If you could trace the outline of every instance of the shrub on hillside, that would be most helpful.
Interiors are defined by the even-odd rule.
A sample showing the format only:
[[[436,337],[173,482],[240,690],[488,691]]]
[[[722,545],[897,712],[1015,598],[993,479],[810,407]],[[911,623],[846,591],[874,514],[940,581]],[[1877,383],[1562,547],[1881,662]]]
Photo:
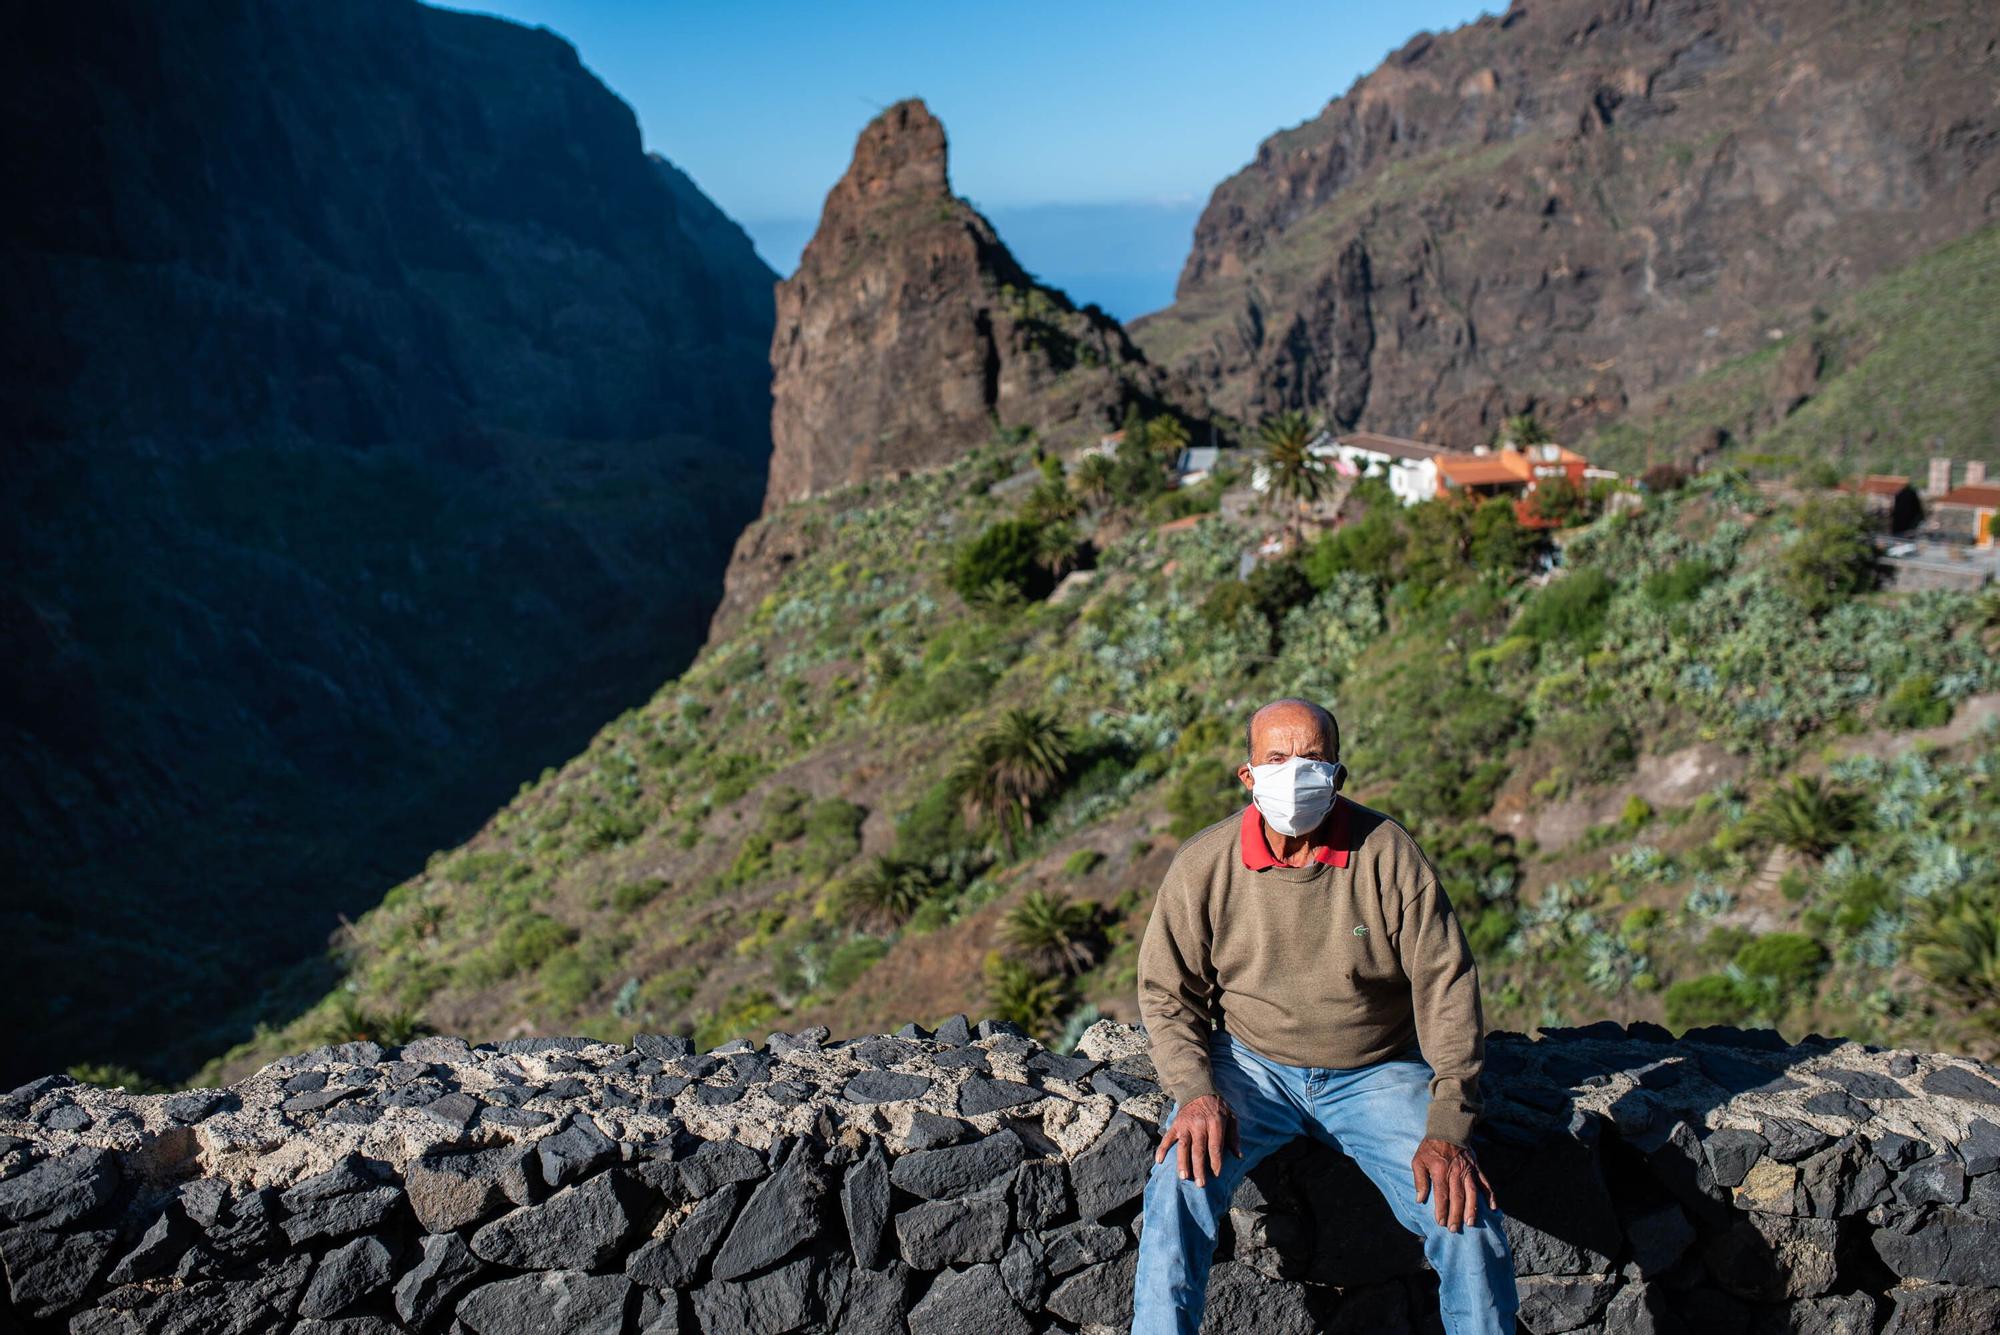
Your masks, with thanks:
[[[1667,569],[1653,571],[1645,576],[1641,584],[1642,593],[1651,602],[1664,608],[1692,601],[1719,572],[1710,562],[1700,557],[1677,562]]]
[[[1935,678],[1929,673],[1917,672],[1903,678],[1884,700],[1875,717],[1883,726],[1899,729],[1909,729],[1938,727],[1950,721],[1953,712],[1952,703],[1938,693]]]
[[[1779,568],[1783,587],[1801,606],[1814,615],[1825,613],[1848,598],[1873,587],[1876,574],[1876,552],[1860,504],[1848,498],[1811,500],[1802,505],[1794,517],[1799,530],[1780,556]]]
[[[1586,567],[1551,583],[1536,593],[1525,605],[1515,625],[1515,631],[1545,643],[1559,640],[1587,648],[1594,645],[1602,629],[1614,589],[1609,577],[1594,567]]]
[[[1780,932],[1761,936],[1744,945],[1735,955],[1733,963],[1745,978],[1764,990],[1780,1004],[1810,990],[1827,965],[1827,952],[1819,942],[1802,934]]]
[[[538,911],[513,919],[502,927],[495,942],[495,948],[499,961],[510,974],[535,969],[576,938],[577,931]]]
[[[1045,595],[1053,585],[1039,563],[1040,541],[1039,525],[1021,520],[1000,520],[987,528],[956,551],[949,574],[950,586],[970,603],[986,597],[991,587],[997,584],[1014,589],[1022,598],[1033,599]]]
[[[1667,1024],[1675,1030],[1711,1025],[1738,1025],[1750,1016],[1750,1007],[1736,983],[1724,975],[1706,975],[1673,983],[1665,991],[1664,1002]]]

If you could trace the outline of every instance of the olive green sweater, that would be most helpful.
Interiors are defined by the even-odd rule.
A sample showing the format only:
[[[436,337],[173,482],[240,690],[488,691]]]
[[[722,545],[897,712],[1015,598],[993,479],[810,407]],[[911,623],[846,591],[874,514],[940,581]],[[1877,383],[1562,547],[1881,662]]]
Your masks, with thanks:
[[[1168,1093],[1180,1104],[1213,1092],[1207,1036],[1218,1025],[1262,1055],[1281,1064],[1345,1069],[1374,1064],[1417,1046],[1434,1070],[1426,1135],[1464,1145],[1478,1116],[1484,1025],[1474,961],[1434,870],[1407,830],[1380,813],[1345,800],[1347,867],[1314,862],[1250,871],[1241,854],[1239,815],[1193,835],[1179,850],[1164,879],[1138,957],[1139,1002],[1157,1070]]]

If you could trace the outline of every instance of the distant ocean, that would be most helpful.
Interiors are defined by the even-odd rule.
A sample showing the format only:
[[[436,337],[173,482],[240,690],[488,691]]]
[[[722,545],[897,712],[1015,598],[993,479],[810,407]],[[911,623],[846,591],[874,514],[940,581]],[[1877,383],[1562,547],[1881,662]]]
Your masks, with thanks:
[[[1057,204],[982,210],[1021,263],[1043,283],[1063,290],[1078,306],[1094,303],[1123,322],[1171,304],[1177,276],[1190,248],[1201,206],[1199,201],[1171,203]],[[783,276],[792,273],[817,224],[815,219],[770,219],[743,222],[762,258]]]

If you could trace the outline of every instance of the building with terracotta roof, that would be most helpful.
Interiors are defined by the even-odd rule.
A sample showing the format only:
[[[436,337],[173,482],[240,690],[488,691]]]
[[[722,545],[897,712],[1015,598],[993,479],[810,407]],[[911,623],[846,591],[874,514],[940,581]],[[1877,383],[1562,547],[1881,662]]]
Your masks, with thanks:
[[[1950,541],[1970,542],[1979,547],[1994,546],[2000,525],[1996,525],[1996,515],[2000,513],[2000,486],[1982,481],[1963,484],[1932,501],[1930,508],[1932,521],[1940,534]]]
[[[1514,496],[1518,518],[1529,527],[1552,527],[1554,522],[1544,518],[1527,502],[1540,486],[1562,478],[1581,491],[1589,468],[1584,457],[1555,443],[1539,443],[1520,448],[1508,447],[1497,450],[1480,450],[1467,454],[1442,454],[1435,460],[1440,494],[1477,497]]]
[[[1901,533],[1915,526],[1922,518],[1922,506],[1909,478],[1903,476],[1870,474],[1843,483],[1843,489],[1858,495],[1869,518],[1877,527],[1892,533]]]

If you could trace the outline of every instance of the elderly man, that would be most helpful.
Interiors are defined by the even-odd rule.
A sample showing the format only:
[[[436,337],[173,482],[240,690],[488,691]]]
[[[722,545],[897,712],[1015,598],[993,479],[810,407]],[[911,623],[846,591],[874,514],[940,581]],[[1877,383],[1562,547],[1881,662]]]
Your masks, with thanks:
[[[1162,884],[1138,959],[1139,999],[1159,1077],[1175,1103],[1146,1191],[1134,1302],[1134,1335],[1199,1330],[1218,1224],[1240,1179],[1261,1159],[1297,1135],[1311,1135],[1353,1157],[1407,1229],[1419,1235],[1439,1280],[1442,1316],[1451,1335],[1512,1331],[1517,1301],[1511,1257],[1490,1188],[1467,1143],[1478,1113],[1484,1024],[1473,960],[1435,872],[1408,832],[1390,818],[1343,798],[1338,725],[1328,710],[1307,701],[1286,698],[1261,707],[1250,720],[1248,761],[1236,772],[1253,799],[1243,812],[1193,835],[1179,851]]]

